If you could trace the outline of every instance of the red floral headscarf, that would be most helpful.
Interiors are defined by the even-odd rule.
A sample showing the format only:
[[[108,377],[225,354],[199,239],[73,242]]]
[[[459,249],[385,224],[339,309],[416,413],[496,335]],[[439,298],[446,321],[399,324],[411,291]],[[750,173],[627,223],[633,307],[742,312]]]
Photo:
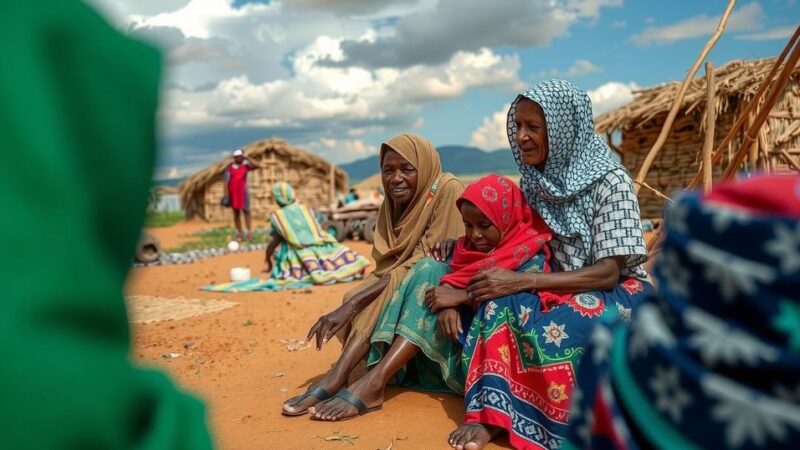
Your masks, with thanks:
[[[542,218],[529,207],[522,192],[513,181],[505,177],[493,174],[479,179],[467,187],[457,202],[459,210],[466,200],[473,204],[501,231],[502,237],[497,247],[488,254],[477,251],[472,243],[466,236],[459,238],[456,244],[451,265],[452,272],[442,278],[441,282],[459,288],[465,288],[471,278],[482,271],[497,267],[516,270],[543,249],[548,262],[550,253],[546,243],[552,239],[552,232]],[[550,270],[545,262],[545,272]]]

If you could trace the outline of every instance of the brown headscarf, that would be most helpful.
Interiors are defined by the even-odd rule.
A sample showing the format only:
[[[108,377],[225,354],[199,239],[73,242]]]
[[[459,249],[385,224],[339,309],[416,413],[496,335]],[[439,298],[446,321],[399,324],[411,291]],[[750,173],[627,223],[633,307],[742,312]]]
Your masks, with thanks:
[[[455,202],[464,190],[463,184],[451,174],[443,173],[440,158],[434,146],[426,139],[420,136],[408,134],[399,134],[382,145],[380,158],[381,164],[387,150],[394,150],[417,169],[418,181],[414,195],[409,205],[402,212],[387,194],[379,212],[372,255],[376,263],[376,270],[359,285],[345,295],[344,302],[348,301],[356,294],[374,283],[387,274],[391,276],[388,287],[366,308],[354,319],[350,335],[363,339],[369,339],[386,301],[399,286],[410,268],[437,242],[460,237],[463,233],[463,224]]]

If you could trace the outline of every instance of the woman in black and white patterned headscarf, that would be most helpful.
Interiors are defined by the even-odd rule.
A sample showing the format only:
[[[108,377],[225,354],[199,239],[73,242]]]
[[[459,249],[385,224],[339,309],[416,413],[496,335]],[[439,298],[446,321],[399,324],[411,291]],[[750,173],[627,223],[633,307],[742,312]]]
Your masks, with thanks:
[[[561,272],[537,276],[535,286],[532,278],[525,282],[514,274],[497,271],[474,281],[472,291],[475,299],[486,300],[525,290],[558,290],[566,292],[582,292],[613,289],[624,278],[646,279],[646,274],[641,267],[647,256],[640,220],[638,203],[628,171],[613,157],[605,141],[594,133],[591,103],[588,95],[567,81],[549,80],[537,84],[517,97],[509,109],[507,123],[510,146],[521,173],[521,187],[530,205],[541,215],[556,234],[552,247]]]
[[[561,443],[573,386],[572,380],[593,323],[615,317],[629,318],[632,310],[651,288],[641,267],[647,256],[640,220],[638,201],[628,172],[613,156],[605,141],[595,134],[590,100],[586,93],[564,80],[550,80],[539,83],[518,96],[511,105],[507,120],[509,143],[522,175],[521,187],[530,206],[542,216],[555,234],[551,246],[558,271],[549,273],[519,273],[501,269],[491,269],[473,278],[467,290],[471,298],[481,305],[475,317],[490,317],[494,311],[502,311],[509,329],[518,329],[523,322],[530,328],[529,361],[523,360],[512,373],[494,371],[493,367],[509,367],[493,359],[485,341],[499,330],[498,320],[474,320],[469,335],[484,337],[465,346],[465,355],[470,354],[465,423],[450,435],[450,444],[456,448],[480,449],[496,434],[504,430],[509,432],[512,444],[518,448],[557,448]],[[548,394],[538,395],[544,404],[532,407],[523,392],[510,388],[532,370],[555,362],[564,374],[563,380],[550,386],[528,386],[533,389],[546,389]],[[545,305],[536,293],[540,290],[575,294],[571,300],[559,305]],[[532,318],[518,316],[520,311],[532,311]],[[492,396],[491,392],[512,393]],[[538,424],[527,428],[519,424]]]

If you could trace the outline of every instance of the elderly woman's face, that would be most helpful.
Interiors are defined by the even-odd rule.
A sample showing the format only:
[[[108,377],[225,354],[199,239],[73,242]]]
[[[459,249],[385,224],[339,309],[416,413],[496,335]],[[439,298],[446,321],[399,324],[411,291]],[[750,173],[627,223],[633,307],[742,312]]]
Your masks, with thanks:
[[[516,110],[515,121],[517,129],[516,138],[516,142],[519,149],[522,162],[527,165],[536,167],[540,171],[544,169],[549,151],[547,128],[544,112],[540,105],[527,98],[523,98],[518,101]]]
[[[408,161],[395,151],[387,149],[384,154],[381,169],[383,186],[386,193],[396,204],[402,207],[407,205],[413,198],[417,188],[418,176],[417,169]]]

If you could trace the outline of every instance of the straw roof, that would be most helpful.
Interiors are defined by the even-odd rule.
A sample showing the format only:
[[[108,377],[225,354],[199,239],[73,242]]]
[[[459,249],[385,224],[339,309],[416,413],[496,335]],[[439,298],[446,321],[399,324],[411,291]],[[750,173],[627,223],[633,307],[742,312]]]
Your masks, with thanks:
[[[324,159],[293,146],[281,139],[265,139],[250,144],[243,148],[245,156],[255,160],[274,152],[278,158],[301,164],[308,167],[316,168],[326,173],[330,170],[331,164]],[[186,204],[197,191],[202,189],[220,177],[226,167],[231,161],[231,157],[224,157],[203,170],[189,177],[178,186],[182,202]],[[336,190],[341,191],[347,190],[348,178],[347,173],[337,167],[335,171]]]
[[[634,100],[627,105],[596,118],[596,130],[601,133],[607,133],[639,127],[656,117],[668,113],[680,89],[681,83],[676,81],[637,91]],[[776,58],[768,58],[759,60],[743,61],[733,61],[719,68],[714,71],[717,92],[715,108],[718,117],[741,101],[747,101],[754,95],[774,64]],[[694,111],[705,117],[706,99],[706,84],[705,76],[693,79],[681,104],[681,112],[686,115]],[[800,65],[792,73],[793,78],[800,76]],[[700,126],[705,126],[703,120]]]

